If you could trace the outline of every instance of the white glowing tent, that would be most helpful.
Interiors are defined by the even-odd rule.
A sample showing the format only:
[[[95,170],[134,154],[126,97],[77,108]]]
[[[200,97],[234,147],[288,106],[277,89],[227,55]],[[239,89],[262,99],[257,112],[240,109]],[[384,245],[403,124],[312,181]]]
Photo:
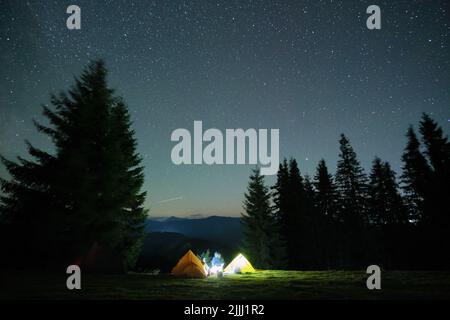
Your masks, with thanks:
[[[228,264],[224,270],[224,274],[239,273],[255,272],[255,270],[249,261],[241,254],[240,254],[235,258]]]

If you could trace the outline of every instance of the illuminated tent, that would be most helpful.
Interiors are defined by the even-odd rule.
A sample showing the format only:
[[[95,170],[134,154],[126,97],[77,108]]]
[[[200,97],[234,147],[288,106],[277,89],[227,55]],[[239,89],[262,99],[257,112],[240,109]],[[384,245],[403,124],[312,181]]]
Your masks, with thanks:
[[[172,274],[176,276],[184,277],[201,278],[206,278],[206,273],[203,265],[199,258],[190,250],[178,261],[178,262],[172,270]]]
[[[240,273],[255,272],[255,270],[249,261],[241,254],[240,254],[230,262],[224,270],[224,273]]]

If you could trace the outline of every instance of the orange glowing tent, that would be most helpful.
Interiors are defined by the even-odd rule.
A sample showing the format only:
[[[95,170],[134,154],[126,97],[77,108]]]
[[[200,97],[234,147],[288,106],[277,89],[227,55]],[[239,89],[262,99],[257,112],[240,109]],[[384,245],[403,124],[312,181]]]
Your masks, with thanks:
[[[200,259],[190,250],[178,261],[178,262],[172,270],[172,274],[176,276],[185,277],[200,278],[204,278],[207,276],[203,265]]]

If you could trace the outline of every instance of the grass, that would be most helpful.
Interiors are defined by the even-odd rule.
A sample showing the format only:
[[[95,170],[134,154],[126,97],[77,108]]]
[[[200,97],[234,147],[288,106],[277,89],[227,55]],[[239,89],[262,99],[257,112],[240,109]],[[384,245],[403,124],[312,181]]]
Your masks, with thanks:
[[[226,299],[250,299],[254,300],[263,299],[450,299],[450,272],[420,271],[386,271],[382,273],[382,290],[367,290],[366,285],[367,274],[361,271],[285,271],[267,270],[251,274],[229,275],[222,278],[192,279],[181,279],[166,275],[129,274],[125,275],[82,275],[82,289],[70,291],[66,287],[66,275],[47,274],[11,273],[0,278],[0,299],[178,299],[182,300],[201,299],[207,300]]]

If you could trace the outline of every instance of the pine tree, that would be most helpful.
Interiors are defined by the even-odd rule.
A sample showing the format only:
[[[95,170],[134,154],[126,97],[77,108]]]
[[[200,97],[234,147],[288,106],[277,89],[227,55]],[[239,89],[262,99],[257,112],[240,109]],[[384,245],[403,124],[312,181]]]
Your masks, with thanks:
[[[377,225],[395,225],[408,223],[408,219],[401,195],[398,190],[398,185],[395,179],[395,173],[391,168],[388,162],[383,162],[380,158],[376,157],[373,162],[368,191],[369,198],[369,218],[371,223]]]
[[[125,268],[134,266],[140,253],[144,238],[144,230],[147,212],[144,208],[146,193],[141,191],[144,180],[143,168],[141,165],[141,158],[136,151],[137,147],[137,142],[134,136],[135,132],[131,128],[132,125],[128,111],[122,100],[119,100],[118,104],[112,108],[112,138],[115,148],[113,154],[117,157],[115,160],[118,166],[115,171],[116,183],[117,188],[115,192],[118,201],[119,215],[122,219],[121,224],[121,233],[123,236],[119,248]]]
[[[402,156],[403,165],[401,178],[402,188],[404,192],[407,206],[409,219],[418,222],[422,222],[427,219],[425,214],[426,208],[428,205],[428,193],[429,191],[431,170],[425,158],[420,150],[420,143],[412,127],[409,127],[406,136],[408,140],[405,150]]]
[[[343,133],[339,142],[340,144],[340,151],[335,180],[338,192],[339,192],[339,209],[341,216],[341,218],[355,226],[360,226],[367,218],[365,214],[366,209],[365,202],[367,191],[367,178],[347,137]]]
[[[438,126],[437,122],[430,118],[428,115],[424,113],[420,122],[420,131],[425,148],[425,152],[436,175],[442,177],[447,182],[449,182],[450,166],[450,144],[447,137],[444,134],[442,128]]]
[[[288,194],[287,207],[287,218],[285,227],[287,243],[288,255],[290,263],[290,267],[294,269],[304,268],[306,263],[305,258],[306,253],[302,247],[307,245],[307,236],[305,231],[308,227],[308,222],[305,213],[305,197],[303,180],[297,162],[294,158],[291,158],[289,162]]]
[[[301,228],[300,224],[303,201],[303,181],[296,160],[292,158],[288,162],[286,159],[280,164],[276,184],[272,187],[273,191],[274,213],[283,239],[286,243],[286,251],[289,268],[294,269],[300,267],[300,259],[301,251],[299,246],[301,239]]]
[[[53,156],[29,146],[29,153],[38,160],[30,163],[21,159],[19,164],[2,160],[13,177],[11,181],[1,180],[2,187],[6,194],[2,199],[1,213],[14,228],[32,228],[24,237],[26,243],[41,243],[39,225],[33,225],[34,220],[42,221],[47,225],[46,232],[47,242],[55,244],[56,248],[52,253],[53,258],[63,263],[74,262],[75,257],[84,257],[93,246],[98,246],[112,250],[120,256],[124,268],[132,266],[136,258],[142,236],[142,226],[146,214],[142,206],[145,198],[145,193],[139,192],[143,182],[143,175],[139,157],[136,152],[136,143],[124,102],[107,86],[106,78],[107,72],[102,61],[96,61],[91,63],[69,91],[51,98],[54,110],[44,105],[43,112],[50,122],[50,127],[35,123],[38,130],[52,138],[57,153]],[[22,203],[22,207],[16,207],[16,203]],[[22,245],[26,250],[28,245]]]
[[[288,229],[290,218],[289,203],[290,199],[289,188],[289,167],[286,159],[284,159],[282,163],[280,163],[278,172],[277,173],[277,180],[275,185],[270,188],[272,190],[272,194],[271,194],[273,202],[272,210],[279,234],[280,242],[283,248],[280,254],[280,264],[281,268],[288,268],[290,264],[289,254],[288,256],[289,248],[289,244],[288,240],[289,234],[289,227]]]
[[[339,234],[340,226],[337,216],[337,193],[332,176],[329,172],[324,159],[321,159],[318,164],[314,178],[315,194],[315,205],[319,223],[318,229],[319,237],[321,262],[320,264],[322,268],[337,267],[337,253],[339,249],[337,246],[337,239]],[[325,233],[328,237],[322,237]]]
[[[245,196],[244,207],[244,213],[242,213],[242,220],[244,236],[244,251],[250,258],[258,268],[274,268],[279,267],[282,262],[283,252],[283,244],[280,238],[279,229],[270,205],[270,194],[268,189],[265,185],[263,176],[261,176],[259,168],[253,170]]]
[[[304,194],[304,207],[307,208],[306,212],[308,216],[315,216],[312,212],[314,209],[315,204],[316,194],[313,183],[308,175],[305,175],[303,184]]]
[[[420,131],[424,148],[424,152],[430,165],[429,182],[427,186],[425,195],[424,226],[425,236],[427,240],[427,244],[426,251],[427,255],[425,259],[434,268],[450,268],[450,259],[446,253],[450,250],[450,238],[447,236],[450,229],[450,215],[448,207],[448,200],[450,196],[450,144],[447,136],[444,136],[442,128],[432,119],[428,115],[423,114],[420,124]]]
[[[316,169],[316,174],[314,178],[314,183],[316,191],[316,200],[319,212],[324,216],[325,216],[332,220],[337,220],[336,212],[337,200],[337,194],[332,175],[328,171],[325,160],[321,158]]]
[[[319,211],[317,210],[316,203],[316,194],[313,183],[311,181],[308,175],[305,175],[303,182],[303,200],[300,219],[300,228],[301,234],[299,234],[301,240],[300,245],[300,250],[302,265],[303,268],[316,269],[320,267],[322,258],[321,256],[322,252],[321,237],[320,232],[322,223]]]
[[[289,215],[288,209],[289,195],[289,169],[288,164],[285,158],[282,163],[280,163],[278,172],[277,173],[277,180],[275,185],[271,187],[273,200],[274,204],[273,210],[277,221],[280,225],[282,232],[286,233],[285,227],[288,225]]]
[[[366,202],[367,190],[367,179],[354,151],[345,135],[342,134],[340,141],[340,151],[336,174],[335,178],[337,189],[339,193],[338,208],[338,214],[343,224],[343,229],[341,233],[342,239],[340,246],[342,251],[341,256],[345,267],[359,267],[365,262],[366,248],[366,235],[364,228],[367,221],[367,206]]]
[[[445,226],[450,227],[450,215],[447,203],[450,196],[450,144],[447,137],[443,133],[442,128],[439,127],[437,123],[426,114],[423,114],[420,124],[420,131],[425,149],[425,154],[428,158],[428,162],[431,166],[430,184],[428,188],[430,198],[430,202],[433,206],[428,213],[429,222],[438,226]]]
[[[55,198],[55,190],[51,187],[54,178],[50,169],[55,165],[55,158],[50,155],[35,148],[27,142],[28,151],[33,160],[28,160],[19,157],[18,163],[3,158],[0,158],[11,176],[10,180],[0,179],[0,183],[2,194],[0,198],[0,230],[2,239],[0,247],[8,259],[1,259],[0,264],[16,266],[26,265],[28,261],[33,261],[37,265],[45,263],[52,263],[54,258],[61,253],[58,247],[59,242],[54,240],[61,240],[61,233],[59,215],[58,202]]]
[[[288,182],[290,191],[289,193],[291,198],[290,200],[291,204],[291,210],[298,213],[299,210],[301,210],[302,202],[304,195],[304,187],[303,178],[301,175],[296,159],[292,158],[289,162],[289,178]]]

